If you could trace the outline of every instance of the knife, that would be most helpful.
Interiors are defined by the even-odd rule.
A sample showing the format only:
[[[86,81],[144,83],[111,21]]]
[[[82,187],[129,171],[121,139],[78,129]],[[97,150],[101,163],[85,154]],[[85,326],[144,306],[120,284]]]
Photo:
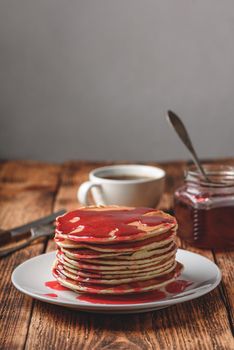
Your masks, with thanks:
[[[42,237],[49,237],[53,235],[54,233],[55,228],[53,224],[52,223],[44,225],[33,227],[29,230],[31,234],[27,240],[22,240],[18,245],[18,243],[13,245],[15,246],[9,245],[11,246],[7,245],[0,246],[0,258],[5,257],[14,252],[26,247],[34,241]]]
[[[61,215],[65,213],[67,211],[64,209],[62,209],[58,211],[49,215],[23,225],[9,230],[0,230],[0,243],[7,243],[7,242],[17,238],[29,232],[32,227],[35,227],[47,224],[53,222],[56,218],[56,217]]]

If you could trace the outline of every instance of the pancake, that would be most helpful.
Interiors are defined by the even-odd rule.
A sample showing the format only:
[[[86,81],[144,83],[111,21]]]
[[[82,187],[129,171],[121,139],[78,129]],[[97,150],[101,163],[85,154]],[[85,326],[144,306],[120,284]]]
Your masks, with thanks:
[[[122,295],[127,294],[140,293],[148,291],[152,291],[159,288],[163,287],[172,282],[180,275],[183,268],[182,264],[176,262],[176,266],[173,271],[167,274],[164,274],[158,277],[152,278],[145,281],[141,281],[129,283],[121,284],[114,286],[109,287],[105,285],[101,284],[94,284],[84,283],[78,282],[68,278],[56,269],[56,266],[52,271],[54,276],[60,284],[70,289],[80,293],[102,294],[113,295]]]
[[[175,218],[161,211],[148,208],[134,208],[114,206],[92,206],[82,208],[65,214],[56,219],[55,241],[57,245],[56,259],[52,270],[54,276],[60,284],[80,293],[117,294],[135,293],[153,290],[174,280],[182,270],[182,265],[175,261],[177,247],[175,241],[177,226]]]
[[[132,282],[148,280],[148,279],[160,276],[170,272],[175,269],[176,263],[175,261],[173,264],[168,265],[160,267],[157,270],[156,267],[153,271],[147,272],[143,271],[143,273],[139,274],[132,275],[126,276],[122,276],[116,275],[118,276],[113,276],[110,278],[99,277],[95,278],[85,277],[78,274],[73,273],[64,268],[58,264],[56,265],[56,269],[62,273],[64,275],[70,279],[80,282],[87,282],[90,284],[96,284],[100,283],[102,284],[119,285],[125,283],[132,283]]]
[[[62,273],[62,269],[66,271],[70,271],[72,274],[77,275],[88,278],[99,278],[110,279],[115,278],[119,276],[122,277],[126,277],[140,275],[144,273],[152,272],[160,268],[171,266],[174,262],[175,260],[171,261],[167,260],[159,264],[155,264],[150,267],[145,268],[143,269],[131,271],[127,270],[119,271],[95,271],[76,268],[72,267],[67,264],[62,264],[61,263],[60,268],[58,268]],[[57,265],[59,265],[60,263],[57,259]]]
[[[176,252],[177,251],[173,250],[170,252],[160,256],[156,256],[155,258],[143,259],[138,261],[134,261],[130,263],[128,261],[124,262],[120,262],[112,260],[107,261],[99,260],[95,262],[93,260],[89,261],[77,261],[69,258],[63,253],[59,251],[57,252],[56,256],[57,258],[62,264],[66,262],[70,265],[81,269],[92,270],[96,270],[100,271],[107,270],[125,270],[123,269],[132,270],[142,268],[149,266],[155,263],[160,263],[160,261],[162,261],[166,259],[171,258],[175,259],[175,254]]]
[[[87,264],[81,264],[78,262],[74,263],[74,261],[70,261],[66,260],[64,256],[61,257],[61,255],[57,255],[57,261],[62,265],[68,266],[69,267],[73,269],[82,270],[101,274],[119,274],[124,272],[125,273],[135,273],[139,271],[145,271],[150,269],[154,269],[156,266],[161,265],[165,262],[170,261],[175,261],[175,254],[171,253],[171,255],[163,257],[161,260],[153,261],[148,262],[150,263],[143,263],[136,265],[135,264],[130,266],[126,265],[125,266],[107,265],[96,265],[85,263]]]
[[[176,246],[174,242],[172,242],[161,248],[154,249],[150,250],[144,249],[144,248],[138,251],[130,253],[125,252],[121,254],[122,253],[105,253],[101,252],[93,251],[90,249],[81,250],[61,248],[61,251],[68,257],[75,260],[92,259],[100,259],[100,258],[104,261],[114,257],[115,261],[121,260],[132,261],[141,259],[153,256],[154,255],[162,255],[162,254],[172,250],[172,248],[176,250]]]
[[[141,240],[155,236],[168,231],[177,226],[175,218],[161,211],[148,208],[134,208],[114,206],[92,206],[90,207],[84,207],[74,211],[64,214],[56,219],[56,231],[57,237],[65,238],[77,242],[102,243],[109,244],[107,243]]]
[[[151,249],[159,247],[171,242],[174,241],[175,231],[171,230],[166,232],[160,234],[160,235],[149,238],[145,238],[144,240],[134,242],[133,240],[129,240],[129,242],[127,242],[116,244],[114,242],[107,245],[103,244],[94,244],[88,243],[90,244],[80,243],[81,242],[76,243],[68,239],[60,238],[55,234],[55,240],[58,246],[68,248],[75,248],[79,249],[82,248],[86,248],[91,249],[95,251],[108,252],[113,252],[117,253],[122,252],[128,252],[137,251],[142,248],[151,248]]]

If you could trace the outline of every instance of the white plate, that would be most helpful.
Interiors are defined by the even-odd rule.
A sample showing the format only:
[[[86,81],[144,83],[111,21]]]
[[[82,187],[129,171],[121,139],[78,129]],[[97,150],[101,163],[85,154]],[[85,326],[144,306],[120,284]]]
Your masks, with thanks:
[[[64,291],[52,290],[44,284],[49,281],[55,280],[52,275],[51,271],[51,267],[55,257],[55,252],[44,254],[33,258],[23,263],[16,268],[12,275],[12,281],[15,287],[20,291],[36,299],[50,303],[59,305],[84,311],[104,313],[130,313],[143,312],[161,309],[172,305],[197,298],[213,290],[219,283],[221,279],[221,273],[219,269],[213,262],[202,256],[191,252],[179,249],[177,253],[177,260],[185,266],[182,274],[178,280],[184,280],[191,283],[183,292],[177,293],[167,293],[166,297],[160,300],[134,303],[129,303],[119,304],[114,301],[108,304],[97,302],[83,301],[79,300],[79,294],[68,290]],[[50,293],[56,294],[56,297],[49,296]]]

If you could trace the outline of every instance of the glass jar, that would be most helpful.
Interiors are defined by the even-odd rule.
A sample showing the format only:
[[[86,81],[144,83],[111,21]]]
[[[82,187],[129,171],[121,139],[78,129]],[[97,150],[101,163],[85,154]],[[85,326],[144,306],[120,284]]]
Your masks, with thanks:
[[[204,167],[207,174],[212,183],[206,181],[196,169],[192,168],[188,170],[185,180],[185,184],[175,192],[175,215],[178,222],[178,236],[189,243],[198,247],[205,248],[221,249],[225,248],[234,249],[234,167],[223,165],[205,165]]]

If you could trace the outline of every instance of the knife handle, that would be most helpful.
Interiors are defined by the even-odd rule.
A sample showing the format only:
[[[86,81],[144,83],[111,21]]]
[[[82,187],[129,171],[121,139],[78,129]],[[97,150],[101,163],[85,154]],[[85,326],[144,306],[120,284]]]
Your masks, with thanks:
[[[31,227],[36,227],[42,225],[48,224],[52,222],[56,219],[57,216],[63,215],[66,211],[65,209],[62,209],[58,211],[49,215],[23,225],[9,230],[4,230],[0,229],[0,245],[13,241],[17,241],[27,237],[29,235]]]
[[[22,243],[18,244],[13,247],[9,248],[6,248],[0,249],[0,258],[7,256],[12,253],[19,250],[20,249],[21,249],[28,246],[30,243],[37,239],[43,237],[41,236],[37,237],[31,237],[26,241],[25,241]]]
[[[0,244],[8,242],[11,238],[11,234],[10,231],[6,230],[4,230],[0,229]]]
[[[0,229],[0,245],[12,242],[12,241],[16,242],[22,239],[22,238],[26,238],[29,234],[29,232],[22,233],[19,237],[15,236],[12,236],[12,232],[9,230],[4,230]]]

